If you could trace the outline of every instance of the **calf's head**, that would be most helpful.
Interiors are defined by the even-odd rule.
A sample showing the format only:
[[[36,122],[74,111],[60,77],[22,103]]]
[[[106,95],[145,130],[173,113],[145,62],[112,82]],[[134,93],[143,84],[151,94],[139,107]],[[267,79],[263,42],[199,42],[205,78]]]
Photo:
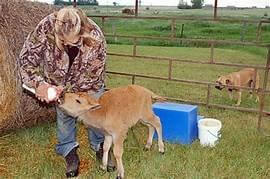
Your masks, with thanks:
[[[62,102],[63,103],[58,106],[69,115],[73,116],[74,117],[78,117],[88,111],[100,108],[101,106],[96,99],[93,98],[86,93],[81,92],[79,93],[66,93]]]

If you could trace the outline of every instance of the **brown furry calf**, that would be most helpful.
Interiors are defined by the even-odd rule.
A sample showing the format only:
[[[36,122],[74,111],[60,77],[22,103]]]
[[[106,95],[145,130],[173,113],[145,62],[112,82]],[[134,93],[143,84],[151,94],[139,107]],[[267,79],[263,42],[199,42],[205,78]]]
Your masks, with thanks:
[[[66,93],[64,97],[64,102],[59,106],[70,115],[79,119],[87,126],[100,129],[105,134],[105,139],[103,148],[104,152],[103,155],[102,168],[107,169],[108,153],[112,143],[114,144],[113,151],[117,164],[117,178],[124,178],[124,170],[122,162],[123,147],[123,143],[126,137],[129,128],[135,125],[139,121],[145,124],[149,127],[149,134],[146,146],[147,149],[151,148],[154,131],[156,130],[158,135],[158,140],[159,152],[164,153],[164,145],[162,139],[162,129],[160,119],[152,112],[152,100],[157,100],[161,101],[165,99],[156,95],[147,89],[136,85],[129,85],[129,86],[112,89],[106,92],[97,100],[93,98],[86,93]]]

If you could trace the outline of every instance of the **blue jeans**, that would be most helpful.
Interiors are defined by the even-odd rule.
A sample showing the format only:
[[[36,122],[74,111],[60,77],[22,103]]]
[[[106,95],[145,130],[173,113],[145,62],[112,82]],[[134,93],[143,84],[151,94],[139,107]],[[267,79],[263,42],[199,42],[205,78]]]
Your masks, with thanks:
[[[76,119],[64,113],[60,108],[56,107],[57,117],[57,133],[58,143],[56,146],[56,150],[57,154],[61,155],[64,157],[74,148],[79,146],[78,142],[76,140]],[[104,136],[101,132],[96,129],[88,128],[88,139],[91,147],[94,151],[98,151],[102,142],[104,142]],[[104,93],[103,89],[98,92],[94,94],[92,94],[93,97],[98,98]]]

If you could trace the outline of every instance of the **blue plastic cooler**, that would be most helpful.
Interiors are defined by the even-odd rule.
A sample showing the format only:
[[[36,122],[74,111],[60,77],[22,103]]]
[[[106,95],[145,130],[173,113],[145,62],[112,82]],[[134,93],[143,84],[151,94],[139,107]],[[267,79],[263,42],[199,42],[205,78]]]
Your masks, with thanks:
[[[157,103],[153,104],[153,110],[156,115],[160,118],[162,124],[163,134],[163,140],[171,143],[186,144],[191,144],[193,140],[197,139],[198,138],[197,115],[197,106],[184,104],[172,103],[167,102],[165,103]],[[157,138],[157,134],[155,132],[154,138]]]

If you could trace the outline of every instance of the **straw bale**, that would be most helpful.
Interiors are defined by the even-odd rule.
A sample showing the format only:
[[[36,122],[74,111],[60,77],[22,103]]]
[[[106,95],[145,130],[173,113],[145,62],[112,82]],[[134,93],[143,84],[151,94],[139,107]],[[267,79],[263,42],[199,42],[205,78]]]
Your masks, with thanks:
[[[123,15],[124,14],[133,15],[135,14],[135,10],[133,9],[126,8],[122,10]]]
[[[57,9],[56,7],[44,3],[32,2],[24,0],[5,0],[0,2],[0,132],[10,129],[18,128],[33,125],[40,121],[54,120],[55,112],[52,106],[48,106],[38,102],[32,95],[22,90],[21,83],[17,69],[16,60],[20,52],[26,37],[35,27],[40,20]]]

